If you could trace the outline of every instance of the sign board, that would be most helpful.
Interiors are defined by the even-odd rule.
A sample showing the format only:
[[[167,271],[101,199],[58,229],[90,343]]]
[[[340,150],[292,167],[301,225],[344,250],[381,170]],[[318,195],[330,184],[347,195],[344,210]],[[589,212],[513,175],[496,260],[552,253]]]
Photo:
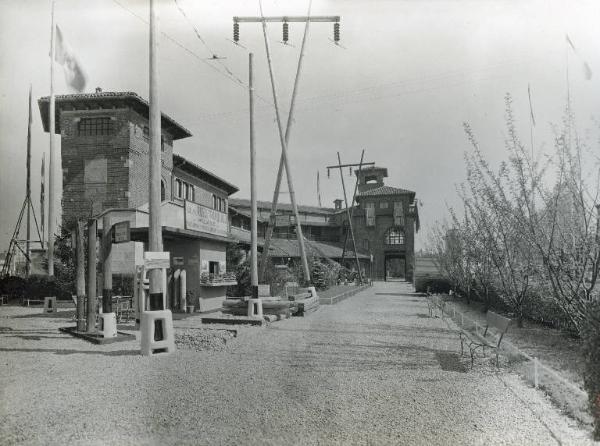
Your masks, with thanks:
[[[207,260],[202,260],[201,265],[201,273],[205,273],[204,272],[208,273],[209,271],[209,261]]]
[[[113,228],[113,243],[125,243],[131,241],[130,230],[130,221],[123,221],[117,223],[113,225],[112,230]]]
[[[144,266],[147,270],[151,269],[170,268],[170,252],[151,252],[149,251],[144,253]]]
[[[185,203],[185,229],[188,229],[212,234],[220,236],[227,237],[229,232],[228,229],[228,221],[227,214],[186,200]]]

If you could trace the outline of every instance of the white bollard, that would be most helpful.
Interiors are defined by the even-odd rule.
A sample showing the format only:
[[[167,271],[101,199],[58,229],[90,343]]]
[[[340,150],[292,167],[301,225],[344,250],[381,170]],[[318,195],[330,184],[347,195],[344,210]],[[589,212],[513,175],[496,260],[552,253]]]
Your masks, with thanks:
[[[174,329],[173,328],[172,314],[170,310],[161,310],[159,311],[143,311],[141,317],[141,354],[145,356],[150,356],[159,353],[171,353],[175,351]]]
[[[98,332],[105,338],[117,337],[116,316],[114,312],[112,313],[104,313],[99,315],[99,327]]]
[[[263,316],[262,300],[260,298],[258,299],[249,299],[248,302],[248,308],[247,313],[248,317],[257,317],[262,318]]]

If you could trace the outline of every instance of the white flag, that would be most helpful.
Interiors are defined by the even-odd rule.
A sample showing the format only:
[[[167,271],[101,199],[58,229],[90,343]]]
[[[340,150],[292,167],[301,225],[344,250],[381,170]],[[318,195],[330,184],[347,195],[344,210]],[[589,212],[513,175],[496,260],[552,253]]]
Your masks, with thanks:
[[[60,28],[56,25],[56,33],[55,60],[63,67],[66,83],[76,91],[81,92],[84,90],[86,83],[86,77],[77,58],[69,44],[64,39]]]

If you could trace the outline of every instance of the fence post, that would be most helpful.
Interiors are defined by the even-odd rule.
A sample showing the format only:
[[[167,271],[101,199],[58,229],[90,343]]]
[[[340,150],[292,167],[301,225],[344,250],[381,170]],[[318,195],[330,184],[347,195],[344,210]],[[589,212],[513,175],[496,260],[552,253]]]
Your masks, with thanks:
[[[537,390],[539,384],[538,367],[538,361],[537,357],[535,357],[533,358],[534,368],[534,386]]]

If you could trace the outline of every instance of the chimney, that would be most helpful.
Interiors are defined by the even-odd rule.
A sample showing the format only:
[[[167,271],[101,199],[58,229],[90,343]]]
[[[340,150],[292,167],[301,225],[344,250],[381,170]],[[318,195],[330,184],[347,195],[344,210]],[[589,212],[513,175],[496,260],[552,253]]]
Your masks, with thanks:
[[[341,210],[342,208],[342,199],[335,199],[334,202],[334,206],[335,210]]]

